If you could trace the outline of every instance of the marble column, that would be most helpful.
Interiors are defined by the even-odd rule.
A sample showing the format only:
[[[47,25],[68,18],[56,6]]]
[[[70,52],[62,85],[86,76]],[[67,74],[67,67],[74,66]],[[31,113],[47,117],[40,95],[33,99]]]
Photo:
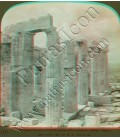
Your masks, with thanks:
[[[91,95],[99,95],[100,91],[100,82],[101,78],[100,77],[102,68],[101,63],[103,62],[100,62],[101,59],[99,54],[96,54],[95,55],[94,51],[97,45],[92,43],[89,47],[91,49],[89,50],[93,52],[90,53],[94,53],[93,55],[94,55],[92,59],[91,57],[90,64],[90,83]],[[101,56],[102,58],[102,53]]]
[[[100,48],[100,46],[98,50],[98,43],[94,41],[93,40],[90,47],[89,47],[94,54],[94,56],[92,60],[91,58],[90,67],[90,83],[91,95],[99,95],[100,93],[105,91],[106,89],[107,91],[108,85],[108,54],[107,56],[108,49],[106,48]]]
[[[71,113],[72,113],[76,111],[77,111],[78,107],[77,97],[76,84],[76,77],[73,78],[72,76],[72,78],[69,82],[69,83],[65,85],[64,92],[64,112]],[[72,42],[66,41],[66,48],[64,52],[64,77],[66,74],[67,76],[69,72],[75,68],[76,61],[75,54],[75,50],[74,50],[75,48]]]
[[[52,92],[53,96],[54,95],[52,99],[46,101],[48,105],[48,107],[46,107],[46,113],[45,111],[46,119],[47,123],[50,125],[52,125],[57,124],[62,117],[62,95],[61,90],[57,89],[56,90],[54,89],[60,81],[61,71],[60,59],[59,54],[55,57],[54,54],[55,54],[53,50],[51,49],[55,49],[52,47],[56,46],[57,36],[58,35],[56,31],[56,28],[51,28],[50,30],[46,30],[47,36],[47,40],[48,40],[47,42],[48,50],[50,53],[50,57],[52,60],[52,62],[48,64],[47,63],[46,74],[46,96]]]
[[[45,90],[46,76],[46,68],[41,67],[43,66],[37,65],[35,66],[34,67],[34,94],[36,98],[38,97],[40,99],[44,98],[45,94]],[[34,55],[35,59],[37,55],[37,58],[40,58],[41,56],[41,59],[44,52],[45,54],[46,48],[40,48],[39,50],[39,54],[38,56],[35,52]]]
[[[109,86],[109,78],[108,65],[108,53],[109,49],[108,48],[104,48],[103,50],[103,54],[104,68],[104,72],[105,72],[104,76],[104,80],[105,82],[104,81],[105,90],[107,90]]]
[[[104,60],[104,53],[102,49],[103,48],[98,47],[98,42],[94,41],[91,42],[92,48],[92,50],[94,54],[94,55],[93,59],[94,57],[97,61],[97,59],[99,60],[96,62],[99,62],[95,64],[97,64],[98,78],[97,78],[99,85],[99,93],[106,91],[105,90],[105,84],[104,86],[105,81],[104,76],[105,72],[104,65],[105,67]]]
[[[45,95],[46,79],[46,68],[42,68],[44,67],[39,64],[36,64],[36,66],[34,66],[34,97],[33,106],[36,106],[39,113],[45,115],[45,106],[44,108],[40,108],[40,100],[41,102],[44,97],[45,99]],[[46,48],[39,48],[38,55],[35,51],[34,54],[34,58],[38,58],[40,62],[42,62],[41,59],[42,61],[41,57],[42,58],[44,51],[45,53]]]
[[[19,90],[18,85],[19,81],[16,76],[16,71],[19,67],[19,34],[17,33],[12,33],[11,36],[11,81],[10,79],[11,87],[11,92],[10,96],[11,102],[11,111],[15,111],[18,110],[18,96]]]
[[[10,96],[11,92],[10,77],[11,76],[10,73],[11,67],[10,69],[11,54],[11,47],[10,43],[5,43],[7,42],[2,41],[1,48],[1,62],[0,67],[1,75],[0,73],[1,85],[1,106],[5,107],[5,114],[8,115],[11,113],[11,100]]]
[[[77,53],[76,57],[77,55],[76,65],[80,66],[81,67],[82,67],[80,71],[77,75],[77,85],[78,89],[77,87],[78,93],[78,104],[82,105],[86,105],[88,101],[88,95],[89,91],[88,86],[88,68],[87,68],[85,63],[87,61],[84,60],[86,60],[87,53],[88,49],[87,46],[87,42],[84,40],[77,40],[76,43]],[[81,61],[85,61],[85,62],[84,62]]]
[[[30,67],[33,63],[33,33],[29,32],[22,32],[20,33],[19,34],[19,44],[18,42],[19,51],[18,55],[14,56],[16,57],[16,56],[20,57],[18,59],[19,68],[24,68],[20,70],[22,71],[19,70],[21,69],[17,70],[20,72],[16,72],[18,73],[22,76],[25,76],[25,78],[20,80],[19,77],[20,79],[19,75],[16,76],[18,84],[17,85],[18,91],[16,91],[17,95],[17,106],[20,111],[21,112],[23,117],[32,109],[32,102],[34,94],[34,76],[33,69],[30,69]]]
[[[100,82],[99,87],[100,93],[105,91],[105,81],[104,74],[105,76],[105,71],[104,66],[105,68],[104,59],[104,51],[103,53],[102,49],[100,49],[99,56],[99,72],[100,70],[99,75],[99,80],[100,78],[99,84]]]

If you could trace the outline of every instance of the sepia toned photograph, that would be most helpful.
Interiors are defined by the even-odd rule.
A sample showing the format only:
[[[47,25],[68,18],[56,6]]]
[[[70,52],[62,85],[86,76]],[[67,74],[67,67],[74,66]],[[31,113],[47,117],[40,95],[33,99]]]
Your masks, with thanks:
[[[56,129],[60,128],[64,129],[99,128],[115,129],[120,127],[120,23],[119,25],[120,19],[119,15],[111,6],[97,2],[22,2],[24,3],[14,5],[7,10],[4,15],[1,22],[1,54],[0,52],[1,60],[1,89],[0,120],[0,125],[20,132],[25,129],[42,129],[51,128]]]

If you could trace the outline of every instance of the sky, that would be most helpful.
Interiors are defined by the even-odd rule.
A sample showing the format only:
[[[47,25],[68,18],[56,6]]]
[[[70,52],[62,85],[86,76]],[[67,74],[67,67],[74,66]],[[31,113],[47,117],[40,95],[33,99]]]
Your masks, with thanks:
[[[109,42],[109,51],[108,56],[109,60],[108,62],[110,67],[119,67],[120,69],[120,26],[118,17],[116,15],[111,9],[104,6],[99,5],[98,3],[94,4],[86,3],[63,2],[50,2],[52,3],[50,3],[32,2],[28,4],[28,3],[20,5],[15,6],[9,9],[4,15],[2,21],[2,32],[6,26],[31,19],[32,18],[38,18],[43,15],[48,14],[52,15],[53,17],[53,25],[58,29],[62,27],[63,27],[66,32],[76,39],[84,39],[88,41],[88,45],[94,40],[99,42],[102,38],[106,38]],[[79,24],[78,20],[81,16],[88,17],[85,12],[91,7],[92,7],[99,12],[99,14],[94,20],[90,20],[90,21],[87,27],[83,27]],[[44,47],[46,38],[42,36],[45,36],[45,34],[41,34],[35,37],[36,40],[35,43],[36,46]],[[73,35],[70,30],[71,25],[73,25],[75,23],[80,30],[80,33],[77,35]],[[40,42],[41,43],[41,46],[40,46]],[[42,44],[41,41],[43,42]]]

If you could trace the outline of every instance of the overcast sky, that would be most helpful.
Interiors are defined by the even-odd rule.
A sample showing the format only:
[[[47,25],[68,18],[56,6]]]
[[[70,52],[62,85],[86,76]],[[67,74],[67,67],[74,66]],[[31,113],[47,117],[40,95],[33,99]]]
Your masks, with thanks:
[[[24,4],[16,6],[15,6],[7,11],[4,16],[2,20],[2,30],[7,26],[11,24],[15,24],[15,23],[31,19],[32,18],[37,18],[44,14],[51,14],[53,17],[53,22],[54,26],[58,28],[63,27],[69,34],[70,32],[70,26],[77,23],[78,25],[78,18],[82,16],[86,16],[85,12],[88,8],[93,7],[100,13],[98,17],[93,20],[89,22],[88,26],[86,28],[80,27],[80,31],[79,35],[75,36],[74,34],[74,38],[77,38],[86,39],[89,43],[93,40],[99,41],[104,37],[108,40],[110,45],[109,48],[109,65],[111,65],[114,67],[119,66],[120,68],[120,26],[118,18],[114,12],[108,8],[105,7],[100,5],[93,4],[68,2],[58,3],[53,2],[51,3],[44,3],[36,2],[38,3],[32,2],[28,4]],[[44,41],[40,39],[41,40],[35,41],[38,42],[34,45],[39,45],[39,41]]]

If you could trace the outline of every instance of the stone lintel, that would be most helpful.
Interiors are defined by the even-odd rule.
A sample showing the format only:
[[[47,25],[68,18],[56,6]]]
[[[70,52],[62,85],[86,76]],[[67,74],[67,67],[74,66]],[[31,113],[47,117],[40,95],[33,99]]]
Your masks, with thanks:
[[[75,44],[81,46],[79,47],[86,46],[87,46],[87,41],[83,39],[77,39],[76,41],[75,39]]]
[[[34,32],[42,32],[40,31],[45,30],[51,28],[53,25],[53,20],[51,15],[44,15],[46,16],[41,16],[41,17],[37,19],[33,19],[26,21],[20,22],[14,25],[13,24],[9,26],[6,27],[4,31],[5,34],[11,34],[11,32],[21,32],[25,31]]]

